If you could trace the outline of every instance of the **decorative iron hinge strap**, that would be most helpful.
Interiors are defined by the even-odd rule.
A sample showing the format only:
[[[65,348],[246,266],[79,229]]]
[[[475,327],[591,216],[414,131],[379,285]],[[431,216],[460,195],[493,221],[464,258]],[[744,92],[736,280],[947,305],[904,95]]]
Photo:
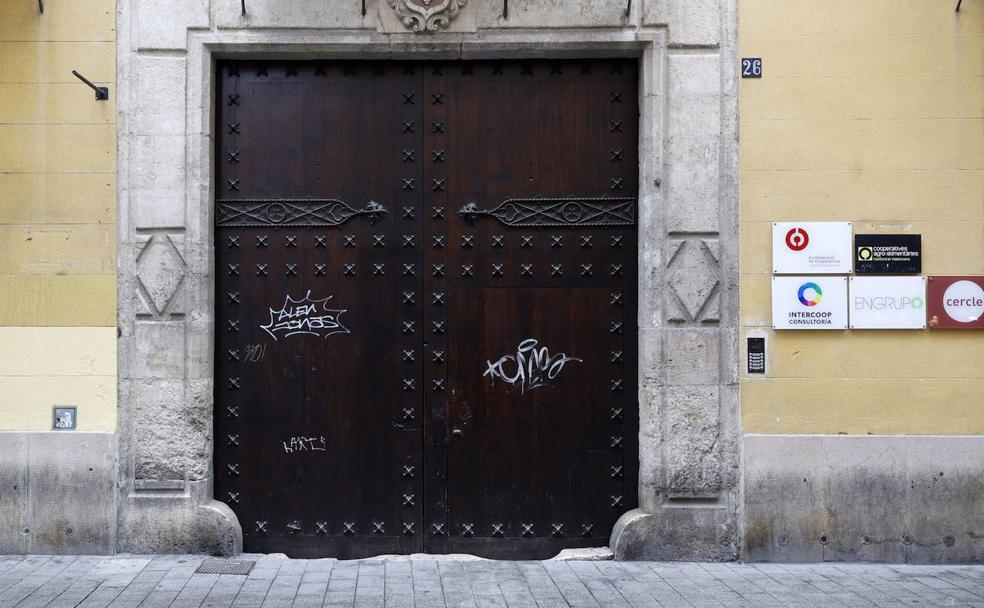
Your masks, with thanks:
[[[379,222],[387,212],[384,206],[372,200],[363,209],[354,209],[343,201],[335,199],[239,199],[239,200],[217,200],[216,225],[234,227],[266,226],[339,226],[355,216],[368,216],[372,223]]]
[[[462,207],[457,213],[471,224],[480,216],[491,216],[508,226],[524,227],[607,226],[634,226],[636,222],[636,198],[578,197],[562,197],[558,198],[521,198],[507,199],[493,209],[481,210],[474,201]]]

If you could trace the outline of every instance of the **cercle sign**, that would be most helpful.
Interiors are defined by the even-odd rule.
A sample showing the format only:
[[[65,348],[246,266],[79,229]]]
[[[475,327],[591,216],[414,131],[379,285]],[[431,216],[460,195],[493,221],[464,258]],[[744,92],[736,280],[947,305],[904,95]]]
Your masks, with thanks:
[[[976,276],[933,276],[928,279],[928,306],[929,327],[939,329],[984,329],[984,277]]]
[[[394,8],[406,27],[415,32],[436,32],[449,26],[452,19],[456,17],[460,9],[466,5],[468,0],[389,0],[390,5]]]

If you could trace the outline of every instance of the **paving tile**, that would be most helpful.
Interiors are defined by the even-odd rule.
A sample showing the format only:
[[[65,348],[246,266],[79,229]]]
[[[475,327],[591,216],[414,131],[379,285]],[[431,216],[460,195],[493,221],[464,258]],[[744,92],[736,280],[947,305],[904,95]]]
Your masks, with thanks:
[[[137,608],[147,597],[154,590],[155,584],[147,582],[140,583],[134,582],[121,591],[121,593],[110,603],[108,608]]]
[[[32,574],[21,579],[0,593],[0,608],[10,608],[16,605],[40,588],[49,580],[48,576]]]
[[[101,584],[101,580],[94,578],[80,577],[74,581],[61,593],[54,598],[46,606],[53,608],[74,608],[93,592]]]
[[[246,577],[233,575],[219,575],[219,578],[208,592],[201,605],[205,608],[226,608],[232,605],[246,581]]]
[[[617,562],[523,562],[414,560],[383,561],[291,560],[270,556],[243,556],[258,562],[250,576],[195,574],[204,556],[144,556],[123,555],[112,557],[84,556],[0,556],[0,608],[549,608],[799,608],[984,607],[984,566],[922,566],[863,564],[705,564]]]
[[[105,608],[116,599],[119,594],[123,591],[123,587],[113,586],[107,586],[104,582],[78,604],[76,608]]]

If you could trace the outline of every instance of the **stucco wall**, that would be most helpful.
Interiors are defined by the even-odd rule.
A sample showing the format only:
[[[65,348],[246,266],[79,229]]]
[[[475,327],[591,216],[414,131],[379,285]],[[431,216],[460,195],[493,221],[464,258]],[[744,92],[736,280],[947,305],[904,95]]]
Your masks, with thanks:
[[[49,4],[43,16],[34,2],[3,2],[0,6],[0,294],[0,424],[0,431],[50,430],[52,404],[78,405],[80,430],[114,432],[116,423],[115,350],[116,319],[115,88],[115,6],[111,0],[89,0],[82,2]],[[111,90],[109,101],[95,101],[93,91],[72,75],[73,69]]]
[[[755,329],[767,336],[768,374],[741,377],[742,428],[744,440],[744,549],[750,559],[863,559],[960,561],[984,559],[984,547],[976,538],[984,529],[981,472],[972,463],[981,443],[984,432],[984,333],[949,331],[771,331],[770,302],[772,221],[853,221],[856,233],[921,233],[924,274],[984,274],[984,4],[967,1],[954,13],[955,3],[936,0],[811,1],[805,0],[761,0],[740,5],[739,55],[764,58],[764,78],[740,84],[741,327],[743,337]]]
[[[115,8],[113,0],[49,3],[43,15],[35,2],[0,2],[0,524],[0,552],[68,553],[112,551],[115,526],[116,343]],[[76,431],[51,432],[53,405],[77,406],[78,422]],[[111,90],[109,101],[95,101],[94,92],[71,74],[73,69]]]
[[[764,58],[765,76],[760,80],[743,80],[740,87],[740,113],[742,328],[770,329],[771,223],[777,221],[854,220],[856,233],[922,233],[925,274],[984,274],[984,5],[966,1],[958,14],[950,4],[933,0],[814,3],[806,0],[762,0],[741,6],[740,54]],[[769,332],[770,377],[742,379],[742,422],[745,433],[984,434],[984,336],[977,332],[919,331]]]

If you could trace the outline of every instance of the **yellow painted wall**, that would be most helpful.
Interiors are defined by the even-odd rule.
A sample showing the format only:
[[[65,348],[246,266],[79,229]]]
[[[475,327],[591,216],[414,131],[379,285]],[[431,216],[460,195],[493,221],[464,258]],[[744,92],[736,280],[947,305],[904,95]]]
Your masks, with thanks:
[[[740,81],[741,331],[764,330],[768,335],[771,368],[768,378],[742,376],[742,430],[749,433],[946,434],[984,434],[984,332],[904,331],[772,332],[770,302],[771,222],[838,220],[855,222],[855,233],[922,233],[925,274],[984,274],[984,1],[964,0],[959,14],[954,12],[956,0],[756,0],[740,3],[740,56],[764,58],[764,78]]]
[[[0,327],[0,401],[0,431],[43,431],[52,429],[52,405],[72,405],[78,408],[78,431],[114,431],[116,424],[117,389],[116,382],[116,329],[109,327],[64,328],[58,327]]]
[[[111,0],[48,1],[42,16],[35,1],[0,1],[0,431],[50,430],[52,405],[77,405],[81,431],[116,431],[116,258],[115,3]],[[72,76],[73,68],[100,85],[110,87],[109,101],[96,101],[92,90]]]

